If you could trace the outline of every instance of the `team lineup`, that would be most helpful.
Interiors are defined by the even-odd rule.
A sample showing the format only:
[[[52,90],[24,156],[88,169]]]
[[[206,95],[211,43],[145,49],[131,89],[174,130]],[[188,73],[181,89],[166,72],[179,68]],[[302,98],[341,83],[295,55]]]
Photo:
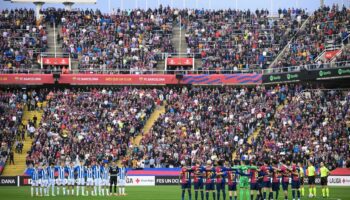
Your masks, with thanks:
[[[127,175],[127,170],[124,164],[120,169],[114,161],[111,164],[99,162],[87,163],[81,166],[80,162],[72,162],[67,165],[63,162],[58,166],[55,166],[52,162],[49,167],[44,162],[40,167],[37,163],[32,169],[31,196],[50,196],[50,189],[51,191],[51,196],[62,195],[102,196],[119,195],[123,196],[126,195],[125,191],[125,187]],[[118,183],[119,193],[117,193],[117,185]],[[112,189],[114,185],[114,191]]]
[[[192,179],[195,193],[195,200],[199,200],[199,191],[200,193],[200,199],[204,200],[204,192],[206,200],[210,200],[210,192],[213,200],[220,200],[222,193],[222,198],[226,200],[226,184],[229,192],[229,199],[237,200],[237,188],[239,188],[239,199],[255,200],[277,200],[279,197],[280,185],[282,187],[284,198],[286,200],[288,199],[288,192],[289,184],[291,184],[292,194],[293,200],[300,199],[305,196],[304,187],[304,177],[307,175],[309,187],[309,197],[316,197],[315,177],[317,174],[315,167],[311,161],[308,162],[306,170],[304,170],[304,166],[300,163],[293,162],[289,163],[285,161],[274,161],[270,163],[267,161],[261,163],[245,161],[235,161],[235,165],[231,166],[226,166],[223,161],[216,162],[214,166],[209,159],[205,166],[201,166],[201,162],[196,162],[195,166],[189,167],[183,161],[180,175],[180,179],[182,191],[182,200],[185,199],[186,190],[188,190],[188,198],[191,200],[192,196],[191,191]],[[329,189],[327,186],[327,178],[329,174],[328,168],[321,162],[320,173],[323,197],[329,197]]]

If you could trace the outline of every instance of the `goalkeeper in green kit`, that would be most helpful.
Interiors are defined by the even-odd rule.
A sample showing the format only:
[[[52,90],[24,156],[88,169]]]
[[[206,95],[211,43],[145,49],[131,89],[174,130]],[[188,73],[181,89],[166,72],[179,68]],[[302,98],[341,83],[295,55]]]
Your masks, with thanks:
[[[256,166],[252,166],[246,165],[250,162],[248,161],[241,160],[241,165],[237,165],[233,166],[233,169],[237,171],[237,172],[240,176],[239,180],[240,196],[240,200],[243,200],[244,198],[244,192],[246,195],[246,199],[249,200],[250,200],[250,189],[249,178],[250,174],[248,173],[248,169],[257,169],[257,167]]]

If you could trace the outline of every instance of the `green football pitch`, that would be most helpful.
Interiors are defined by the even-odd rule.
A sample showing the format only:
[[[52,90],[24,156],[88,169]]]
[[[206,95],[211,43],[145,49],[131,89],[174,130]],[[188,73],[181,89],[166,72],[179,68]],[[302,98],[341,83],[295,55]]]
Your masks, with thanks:
[[[151,187],[153,186],[145,187],[126,187],[127,196],[110,196],[106,197],[78,196],[66,196],[44,197],[30,197],[30,187],[15,187],[5,186],[0,188],[0,199],[4,200],[31,199],[48,199],[67,200],[71,199],[82,200],[88,200],[92,199],[101,200],[115,199],[126,200],[181,200],[181,191],[179,186],[163,186]],[[330,197],[326,200],[350,200],[350,187],[330,187]],[[321,193],[321,189],[317,187],[317,198],[311,198],[305,197],[301,199],[308,199],[312,200],[323,199]],[[279,200],[283,200],[284,198],[281,190]],[[305,189],[305,196],[308,192],[307,186]],[[192,200],[194,200],[194,193],[192,190]],[[290,190],[289,200],[293,200],[292,199]],[[187,193],[186,191],[186,200],[188,200]],[[226,200],[229,200],[227,192],[227,196]],[[210,194],[210,200],[212,200],[212,196]]]

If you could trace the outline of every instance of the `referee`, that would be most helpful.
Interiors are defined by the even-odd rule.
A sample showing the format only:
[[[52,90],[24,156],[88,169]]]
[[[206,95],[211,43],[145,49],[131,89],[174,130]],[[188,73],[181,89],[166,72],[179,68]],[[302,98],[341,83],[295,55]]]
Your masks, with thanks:
[[[321,169],[320,167],[321,180],[322,192],[323,198],[327,197],[328,199],[329,195],[329,189],[327,184],[328,182],[329,169],[326,167],[325,166],[323,162],[320,163]]]
[[[119,171],[119,169],[117,165],[116,166],[116,162],[112,162],[112,165],[109,170],[110,176],[110,195],[112,195],[112,187],[114,184],[114,194],[116,197],[117,193],[117,178]]]
[[[310,160],[308,161],[308,165],[307,172],[308,176],[309,192],[309,196],[313,196],[316,197],[315,179],[315,170],[316,172],[315,168]]]

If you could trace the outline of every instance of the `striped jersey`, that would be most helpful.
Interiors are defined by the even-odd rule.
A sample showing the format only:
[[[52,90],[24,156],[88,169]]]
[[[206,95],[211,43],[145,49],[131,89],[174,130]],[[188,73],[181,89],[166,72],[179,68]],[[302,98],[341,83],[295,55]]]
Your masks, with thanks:
[[[86,174],[87,178],[93,178],[93,171],[91,167],[87,167],[86,170]]]
[[[109,179],[109,167],[102,167],[102,179]]]
[[[101,167],[99,165],[95,165],[94,167],[93,165],[93,178],[96,179],[100,179],[101,177]]]
[[[55,168],[53,167],[47,167],[48,178],[50,179],[54,179],[55,177],[54,178]]]
[[[127,171],[125,167],[121,167],[119,170],[119,177],[121,180],[125,180],[126,178]]]
[[[58,179],[65,179],[65,167],[59,166],[58,169]]]
[[[39,178],[39,172],[37,168],[33,168],[32,177],[31,176],[32,180],[38,180]]]
[[[77,178],[81,178],[80,179],[85,177],[85,173],[84,175],[85,171],[85,167],[83,166],[78,165],[75,169],[77,172]]]
[[[74,167],[70,166],[67,166],[68,178],[69,179],[74,179]]]
[[[47,170],[46,168],[42,168],[40,171],[40,176],[42,180],[47,180],[48,179],[48,175]]]

